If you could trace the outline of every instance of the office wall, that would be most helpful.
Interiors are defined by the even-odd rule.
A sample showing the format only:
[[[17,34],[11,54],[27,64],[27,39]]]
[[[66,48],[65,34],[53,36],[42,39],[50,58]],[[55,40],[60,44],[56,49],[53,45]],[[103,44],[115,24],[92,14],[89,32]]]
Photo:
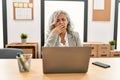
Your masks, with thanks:
[[[28,42],[38,42],[39,44],[39,48],[41,44],[40,45],[41,40],[40,42],[41,35],[39,34],[41,34],[40,29],[41,26],[40,22],[41,18],[40,14],[41,15],[40,11],[41,7],[40,0],[33,0],[34,2],[34,20],[30,21],[17,21],[13,20],[13,12],[12,1],[15,1],[13,0],[7,0],[7,18],[8,22],[7,26],[8,30],[8,43],[14,42],[18,42],[22,41],[20,39],[20,34],[23,33],[27,33],[28,35]],[[111,0],[111,14],[110,18],[111,17],[110,21],[92,21],[92,10],[93,0],[88,0],[88,34],[87,38],[89,42],[107,42],[112,39],[113,39],[114,24],[114,20],[115,0]]]
[[[92,21],[92,12],[93,4],[93,0],[88,0],[88,41],[93,42],[107,42],[105,43],[110,42],[108,41],[113,39],[114,31],[114,16],[115,4],[115,0],[111,0],[111,10],[110,21]]]
[[[118,8],[118,21],[117,34],[117,49],[120,50],[120,3],[119,1]]]
[[[8,33],[7,31],[8,39],[8,43],[15,42],[21,42],[20,34],[23,33],[29,34],[28,35],[27,43],[28,42],[38,42],[39,44],[39,48],[41,44],[39,43],[41,42],[40,39],[40,30],[41,32],[40,28],[40,24],[41,20],[40,22],[41,17],[40,14],[41,16],[40,11],[40,3],[41,5],[40,0],[33,0],[34,2],[33,1],[34,5],[34,20],[28,21],[24,21],[20,20],[22,21],[17,21],[13,19],[13,1],[16,1],[14,0],[6,0],[7,2],[7,25]]]

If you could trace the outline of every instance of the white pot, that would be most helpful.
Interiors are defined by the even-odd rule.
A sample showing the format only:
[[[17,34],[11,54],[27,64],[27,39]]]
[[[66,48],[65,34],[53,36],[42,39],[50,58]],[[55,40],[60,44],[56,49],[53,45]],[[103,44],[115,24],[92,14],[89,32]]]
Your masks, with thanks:
[[[27,40],[25,39],[21,39],[22,44],[23,43],[26,43]]]
[[[111,50],[114,50],[115,49],[115,45],[111,45]]]

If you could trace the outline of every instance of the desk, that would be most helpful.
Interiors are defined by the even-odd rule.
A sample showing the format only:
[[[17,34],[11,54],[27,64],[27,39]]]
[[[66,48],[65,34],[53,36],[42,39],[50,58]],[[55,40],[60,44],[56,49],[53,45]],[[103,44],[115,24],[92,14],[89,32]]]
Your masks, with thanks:
[[[31,65],[31,69],[30,72],[22,73],[19,72],[17,61],[16,59],[0,59],[0,80],[120,80],[120,58],[91,58],[90,60],[88,72],[86,73],[69,73],[53,74],[43,74],[42,63],[42,59],[32,59]],[[99,61],[110,64],[112,66],[109,68],[105,69],[91,64],[91,62],[93,62],[94,61]]]
[[[6,45],[6,48],[19,48],[23,50],[25,54],[31,53],[33,57],[34,58],[38,58],[38,43],[32,43],[34,42],[30,43],[11,43]]]

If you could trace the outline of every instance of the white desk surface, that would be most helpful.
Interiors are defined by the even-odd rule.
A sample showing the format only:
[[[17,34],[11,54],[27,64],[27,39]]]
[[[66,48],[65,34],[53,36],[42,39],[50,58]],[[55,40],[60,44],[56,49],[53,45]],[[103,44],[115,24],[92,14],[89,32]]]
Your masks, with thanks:
[[[32,59],[31,68],[30,72],[20,73],[19,71],[18,64],[16,59],[0,59],[0,80],[120,80],[120,58],[91,58],[90,60],[88,72],[86,73],[69,73],[53,74],[43,74],[42,63],[42,59]],[[93,61],[98,61],[112,65],[111,66],[111,67],[106,69],[93,65],[92,64]]]

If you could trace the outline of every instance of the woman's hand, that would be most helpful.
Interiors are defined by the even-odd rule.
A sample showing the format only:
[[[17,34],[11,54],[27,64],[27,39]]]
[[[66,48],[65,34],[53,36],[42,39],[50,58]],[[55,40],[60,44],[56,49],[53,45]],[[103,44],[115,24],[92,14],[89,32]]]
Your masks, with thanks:
[[[64,33],[66,32],[66,28],[62,25],[58,26],[57,26],[51,31],[55,34],[59,34]]]

